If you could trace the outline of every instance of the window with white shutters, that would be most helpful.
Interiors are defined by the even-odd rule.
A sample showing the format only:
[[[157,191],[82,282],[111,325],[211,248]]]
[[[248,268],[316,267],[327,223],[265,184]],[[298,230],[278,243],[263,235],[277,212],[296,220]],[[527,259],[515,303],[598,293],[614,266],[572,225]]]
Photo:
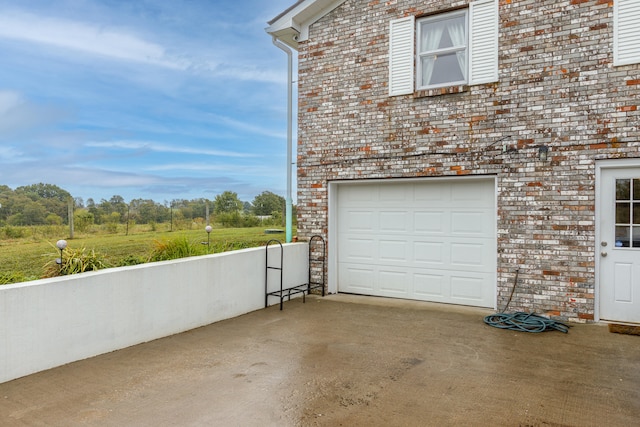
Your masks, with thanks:
[[[614,65],[623,65],[640,63],[640,33],[637,22],[640,18],[640,0],[614,0]]]
[[[389,75],[389,96],[410,94],[417,90],[428,89],[467,84],[472,85],[498,81],[498,0],[477,0],[470,3],[469,8],[427,17],[414,21],[413,16],[391,21],[390,30]]]

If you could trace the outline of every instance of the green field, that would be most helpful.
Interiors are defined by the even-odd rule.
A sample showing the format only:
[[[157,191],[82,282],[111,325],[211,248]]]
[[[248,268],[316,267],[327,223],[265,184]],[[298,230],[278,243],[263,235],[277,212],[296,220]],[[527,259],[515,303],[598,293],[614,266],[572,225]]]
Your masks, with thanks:
[[[45,266],[52,263],[59,256],[59,252],[55,246],[56,241],[62,238],[67,240],[69,249],[77,249],[84,248],[88,251],[93,250],[102,256],[110,266],[126,265],[149,261],[157,249],[168,242],[177,241],[187,242],[195,255],[261,246],[271,239],[285,240],[285,234],[265,234],[265,227],[241,228],[220,228],[215,226],[210,235],[210,245],[202,244],[207,242],[207,234],[202,226],[197,225],[194,229],[169,231],[169,224],[159,224],[153,227],[140,225],[131,228],[127,234],[123,225],[109,233],[99,229],[94,230],[90,233],[74,233],[74,239],[68,239],[69,231],[63,227],[44,226],[40,227],[15,227],[5,231],[0,240],[0,283],[12,283],[42,278],[46,270]]]

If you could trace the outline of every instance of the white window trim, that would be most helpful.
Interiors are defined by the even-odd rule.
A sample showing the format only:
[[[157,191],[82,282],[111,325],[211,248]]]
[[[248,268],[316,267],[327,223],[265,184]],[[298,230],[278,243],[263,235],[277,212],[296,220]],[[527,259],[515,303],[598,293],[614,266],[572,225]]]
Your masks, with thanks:
[[[455,11],[422,18],[416,21],[416,45],[417,49],[416,62],[416,90],[427,90],[445,87],[461,85],[467,84],[469,77],[469,21],[467,8]],[[465,25],[465,44],[463,49],[459,48],[437,49],[425,52],[420,50],[420,41],[422,38],[422,23],[427,22],[434,22],[460,15],[464,15]],[[465,77],[463,80],[447,82],[442,84],[421,86],[419,83],[422,78],[422,57],[427,56],[436,51],[441,54],[453,53],[464,49],[466,56],[465,63],[467,64],[463,73]]]

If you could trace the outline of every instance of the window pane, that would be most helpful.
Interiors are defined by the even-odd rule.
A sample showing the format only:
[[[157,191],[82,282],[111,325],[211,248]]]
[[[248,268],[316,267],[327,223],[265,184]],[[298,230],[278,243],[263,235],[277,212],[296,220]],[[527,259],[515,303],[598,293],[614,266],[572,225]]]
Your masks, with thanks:
[[[419,52],[426,53],[441,49],[466,47],[467,41],[465,18],[464,14],[443,19],[428,20],[422,21],[420,30],[421,34]]]
[[[640,203],[633,203],[633,224],[640,224]]]
[[[630,227],[626,226],[617,226],[615,230],[615,247],[629,247]]]
[[[616,224],[630,224],[630,203],[626,203],[618,202],[616,205]]]
[[[632,247],[638,248],[639,246],[640,248],[640,227],[633,227],[633,238]]]
[[[616,179],[616,200],[630,200],[630,179]]]
[[[422,86],[439,85],[451,82],[460,82],[465,80],[465,74],[461,68],[461,63],[456,52],[447,54],[430,56],[422,58]]]
[[[633,191],[634,197],[633,195],[634,200],[640,200],[640,179],[634,179],[633,182]]]

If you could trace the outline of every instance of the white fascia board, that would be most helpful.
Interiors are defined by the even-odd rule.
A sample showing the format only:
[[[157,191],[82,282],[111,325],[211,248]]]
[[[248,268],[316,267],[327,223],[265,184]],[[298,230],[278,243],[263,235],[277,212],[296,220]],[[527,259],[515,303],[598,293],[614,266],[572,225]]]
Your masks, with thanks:
[[[266,32],[296,50],[298,49],[298,42],[307,40],[309,36],[309,27],[337,7],[347,0],[305,0],[299,2],[288,11],[270,22],[270,26],[266,28]]]

